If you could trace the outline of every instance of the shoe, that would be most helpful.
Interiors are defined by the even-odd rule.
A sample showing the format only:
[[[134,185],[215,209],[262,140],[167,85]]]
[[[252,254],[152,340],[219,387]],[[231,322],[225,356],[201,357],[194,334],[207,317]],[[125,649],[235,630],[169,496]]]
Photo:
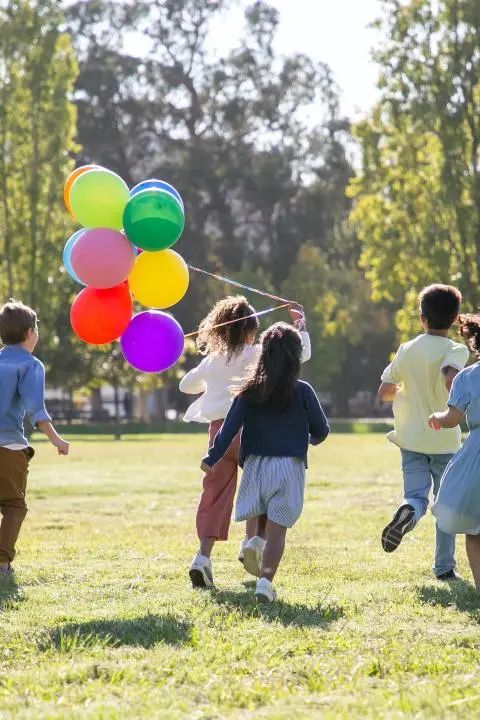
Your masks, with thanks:
[[[415,525],[415,512],[413,507],[409,504],[403,504],[396,512],[391,522],[383,529],[381,540],[384,551],[388,553],[392,552],[397,549],[406,533],[412,530]]]
[[[249,539],[247,535],[245,535],[241,542],[239,549],[238,557],[239,563],[240,561],[243,565],[244,559],[244,551]]]
[[[243,563],[246,571],[256,577],[260,577],[260,572],[265,542],[266,541],[256,535],[247,542],[244,548],[244,558]]]
[[[437,578],[435,579],[442,581],[461,580],[460,576],[452,569],[435,577]]]
[[[257,581],[255,595],[257,603],[262,604],[267,604],[271,603],[275,601],[277,596],[272,584],[267,578],[263,577]]]
[[[12,567],[10,563],[6,568],[0,568],[0,577],[11,577],[14,573],[13,567]]]
[[[194,588],[214,588],[212,568],[210,559],[198,553],[194,558],[190,567],[189,574],[190,579]]]

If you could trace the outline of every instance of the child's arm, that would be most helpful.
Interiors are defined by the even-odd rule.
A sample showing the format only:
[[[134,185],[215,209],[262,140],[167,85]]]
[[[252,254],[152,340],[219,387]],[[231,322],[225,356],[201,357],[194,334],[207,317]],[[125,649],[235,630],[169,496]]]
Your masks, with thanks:
[[[69,455],[69,442],[60,437],[56,431],[53,425],[50,421],[38,421],[37,424],[38,429],[44,433],[48,438],[53,445],[57,448],[59,455]]]
[[[306,320],[303,306],[299,304],[293,304],[288,307],[288,311],[293,322],[294,327],[300,332],[302,343],[302,349],[301,362],[304,363],[308,362],[311,358],[311,344],[310,337],[306,329]]]
[[[431,428],[436,430],[440,430],[443,428],[453,428],[460,424],[464,414],[464,412],[454,407],[450,407],[445,411],[432,413],[428,419],[428,423]]]
[[[390,402],[394,399],[397,389],[397,385],[392,383],[382,382],[379,387],[377,393],[377,397],[380,401],[385,402]]]
[[[45,391],[45,372],[43,366],[40,362],[36,361],[26,371],[19,383],[18,390],[24,404],[28,416],[32,425],[45,433],[52,444],[57,448],[60,455],[68,455],[69,449],[69,443],[61,438],[55,430],[45,407],[44,397]]]
[[[226,417],[222,426],[216,436],[212,447],[210,447],[207,455],[203,458],[201,466],[206,473],[223,457],[231,443],[241,428],[244,422],[246,402],[242,397],[236,397]]]
[[[450,392],[454,378],[455,378],[459,371],[458,369],[448,366],[441,369],[444,376],[444,379],[447,390]]]
[[[329,434],[330,429],[326,417],[316,394],[312,387],[308,385],[306,387],[306,407],[308,420],[309,424],[310,442],[313,445],[317,445],[323,442]]]
[[[458,426],[470,403],[471,397],[468,382],[464,372],[460,372],[454,378],[448,401],[448,410],[441,412],[433,412],[428,419],[428,423],[431,428],[437,430],[444,428],[452,428]]]
[[[198,394],[203,393],[206,389],[206,383],[204,377],[204,370],[206,359],[205,359],[195,368],[194,368],[184,375],[180,382],[179,388],[181,392],[188,394]]]

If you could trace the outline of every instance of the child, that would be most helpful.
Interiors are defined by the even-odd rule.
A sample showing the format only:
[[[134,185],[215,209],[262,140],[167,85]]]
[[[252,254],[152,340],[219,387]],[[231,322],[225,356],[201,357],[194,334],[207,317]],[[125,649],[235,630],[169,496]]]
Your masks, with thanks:
[[[329,427],[319,402],[311,386],[299,380],[302,344],[298,331],[284,323],[276,323],[263,334],[261,354],[257,364],[243,385],[201,466],[207,474],[218,463],[242,428],[239,465],[244,468],[236,505],[236,521],[254,519],[258,526],[266,528],[266,541],[261,564],[260,577],[256,585],[257,602],[274,602],[276,595],[272,583],[284,551],[286,530],[294,525],[300,515],[303,507],[305,471],[309,438],[313,445],[322,442],[328,435]]]
[[[232,296],[219,301],[200,325],[197,343],[199,351],[207,357],[198,366],[185,375],[180,384],[180,391],[191,394],[204,393],[187,410],[184,421],[209,422],[209,445],[211,445],[232,403],[232,386],[244,379],[248,368],[258,360],[260,348],[254,344],[259,324],[253,308],[243,296]],[[227,540],[237,480],[239,439],[237,436],[217,468],[203,478],[203,491],[197,511],[196,523],[200,547],[191,564],[189,574],[194,587],[213,587],[213,580],[210,556],[216,540]],[[263,539],[256,535],[256,528],[250,523],[240,549],[239,560],[244,562],[244,549],[249,543],[253,559],[260,557],[264,543]],[[310,341],[307,332],[302,332],[303,361],[310,359]],[[292,305],[290,312],[297,324],[303,327],[303,312]],[[256,569],[247,562],[247,569]]]
[[[432,511],[440,528],[449,533],[464,533],[466,537],[466,549],[476,588],[480,591],[480,486],[479,482],[480,468],[480,363],[478,362],[459,373],[453,382],[448,403],[448,411],[436,412],[429,417],[429,424],[434,430],[457,428],[465,413],[470,432],[463,446],[453,457],[446,470]],[[460,319],[461,334],[465,337],[472,352],[480,358],[480,315],[463,315]],[[443,430],[441,434],[450,430]]]
[[[381,541],[384,552],[392,552],[398,547],[406,533],[411,531],[426,511],[432,482],[434,497],[437,493],[441,477],[450,459],[460,446],[460,429],[451,429],[439,435],[429,427],[427,419],[431,413],[444,408],[453,379],[469,360],[467,347],[448,338],[448,330],[457,319],[461,300],[460,290],[450,286],[436,284],[424,288],[419,295],[420,319],[425,332],[400,346],[392,362],[384,371],[377,397],[384,401],[392,400],[396,429],[387,437],[400,447],[404,482],[404,502],[395,513],[392,520],[383,530]],[[435,563],[433,569],[438,579],[445,580],[455,579],[454,538],[437,527]]]
[[[0,352],[0,512],[2,516],[0,527],[0,575],[7,576],[13,573],[11,563],[15,556],[15,546],[27,509],[25,500],[28,466],[34,452],[28,445],[23,426],[24,417],[26,413],[31,423],[45,433],[60,455],[68,455],[69,443],[60,438],[53,427],[44,405],[45,372],[42,363],[32,355],[38,340],[38,329],[36,312],[21,303],[12,300],[0,308],[0,338],[4,346]]]

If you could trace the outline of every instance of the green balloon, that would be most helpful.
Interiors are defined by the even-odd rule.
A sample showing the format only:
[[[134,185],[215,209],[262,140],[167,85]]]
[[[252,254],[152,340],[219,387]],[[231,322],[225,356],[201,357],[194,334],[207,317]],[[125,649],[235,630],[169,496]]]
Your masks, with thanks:
[[[147,189],[132,196],[126,205],[123,217],[123,227],[128,238],[135,246],[148,251],[155,251],[167,249],[177,242],[183,231],[185,223],[184,213],[179,203],[172,194],[160,189]]]
[[[116,174],[104,169],[93,169],[78,176],[71,187],[70,194],[70,205],[74,215],[81,225],[88,228],[102,227],[118,230],[123,228],[123,212],[129,198],[129,190],[127,184]]]

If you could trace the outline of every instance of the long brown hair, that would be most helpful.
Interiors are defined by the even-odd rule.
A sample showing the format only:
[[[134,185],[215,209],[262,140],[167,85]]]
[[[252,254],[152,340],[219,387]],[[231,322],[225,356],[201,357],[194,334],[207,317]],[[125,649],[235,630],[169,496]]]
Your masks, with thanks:
[[[263,333],[261,354],[257,364],[249,375],[238,393],[251,402],[257,404],[267,404],[278,411],[287,408],[292,399],[296,382],[299,376],[301,364],[302,344],[299,332],[291,326],[283,322],[279,322],[270,327]]]
[[[259,324],[254,309],[243,296],[229,296],[217,302],[209,313],[200,324],[197,339],[197,348],[200,353],[205,355],[226,353],[228,361],[241,350],[258,330]],[[230,323],[219,327],[215,327],[223,323]]]
[[[476,314],[461,314],[459,318],[460,333],[465,339],[468,347],[474,355],[480,358],[480,315]]]

